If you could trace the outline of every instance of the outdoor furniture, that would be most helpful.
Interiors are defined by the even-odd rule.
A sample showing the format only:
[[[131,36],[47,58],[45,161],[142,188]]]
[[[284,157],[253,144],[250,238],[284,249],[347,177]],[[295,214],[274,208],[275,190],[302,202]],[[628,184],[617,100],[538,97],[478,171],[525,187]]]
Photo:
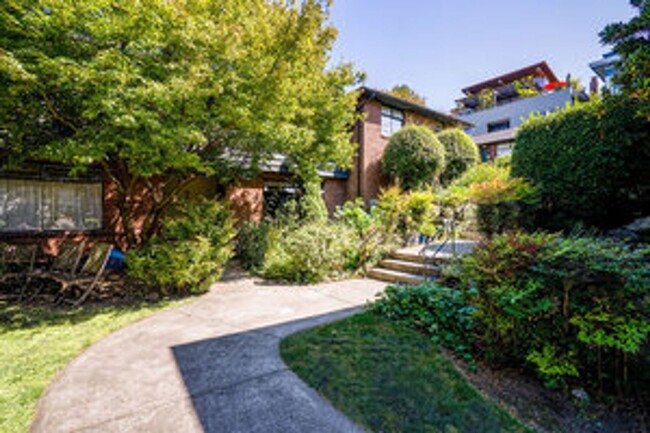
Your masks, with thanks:
[[[49,269],[34,269],[34,259],[32,259],[29,272],[17,275],[26,275],[27,279],[23,291],[31,279],[35,278],[55,281],[60,285],[56,302],[61,302],[66,292],[72,287],[79,287],[82,291],[81,296],[73,304],[77,306],[84,302],[101,281],[113,247],[106,243],[97,243],[92,246],[85,261],[79,270],[85,247],[85,242],[65,241],[59,248],[59,254],[53,258]],[[44,288],[40,285],[30,299],[34,299]],[[35,258],[36,250],[35,248],[32,256]]]
[[[66,275],[73,276],[75,273],[83,255],[85,244],[84,240],[79,243],[71,241],[65,241],[59,248],[59,253],[53,259],[50,269],[50,273],[56,272],[62,275]]]
[[[18,276],[21,274],[14,268],[26,268],[29,272],[33,271],[38,249],[38,245],[34,244],[19,244],[17,245],[5,245],[2,249],[2,265],[10,267],[9,272],[3,272],[1,277],[3,281],[14,276]]]
[[[54,257],[49,269],[33,269],[27,275],[27,282],[34,278],[45,279],[51,279],[58,282],[72,279],[78,267],[84,251],[85,242],[64,241],[60,246],[58,255]],[[33,299],[40,294],[43,286],[39,286],[29,299]]]
[[[38,244],[18,244],[16,245],[4,245],[1,254],[1,260],[4,268],[0,277],[0,284],[10,280],[20,278],[33,272],[38,251]],[[29,277],[27,277],[21,288],[18,298],[22,299],[25,293],[26,288],[29,282]]]
[[[77,273],[77,270],[82,258],[84,243],[79,244],[67,244],[62,245],[60,254],[55,258],[49,271],[40,272],[35,276],[55,281],[61,285],[58,294],[58,301],[60,302],[67,291],[72,287],[79,287],[82,291],[80,298],[74,302],[75,306],[79,305],[84,302],[101,280],[112,249],[112,245],[105,243],[98,243],[94,244],[90,251],[84,264]]]
[[[76,306],[82,304],[92,292],[101,280],[109,260],[112,249],[112,245],[105,243],[97,243],[92,248],[85,263],[78,276],[74,277],[72,281],[68,282],[68,286],[76,285],[81,287],[83,290],[81,297],[73,304]]]

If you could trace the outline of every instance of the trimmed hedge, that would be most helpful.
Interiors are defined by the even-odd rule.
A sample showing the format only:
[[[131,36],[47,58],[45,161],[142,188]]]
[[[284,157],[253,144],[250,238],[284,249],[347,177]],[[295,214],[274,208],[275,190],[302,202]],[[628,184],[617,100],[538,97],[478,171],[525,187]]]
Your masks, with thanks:
[[[410,125],[401,129],[392,136],[385,151],[383,161],[383,171],[390,176],[397,177],[404,189],[415,189],[433,181],[445,169],[445,151],[443,146],[430,129],[425,126]]]
[[[537,115],[533,116],[519,128],[512,158],[512,175],[524,177],[539,188],[541,204],[537,212],[537,221],[541,226],[554,229],[567,229],[578,223],[604,228],[616,227],[637,217],[650,214],[650,152],[649,121],[636,115],[638,108],[636,103],[624,97],[618,96],[574,106],[544,117]]]
[[[480,162],[480,158],[478,146],[476,145],[471,137],[460,129],[447,129],[435,134],[445,149],[446,165],[445,169],[441,176],[442,183],[446,185],[461,175],[472,166]]]

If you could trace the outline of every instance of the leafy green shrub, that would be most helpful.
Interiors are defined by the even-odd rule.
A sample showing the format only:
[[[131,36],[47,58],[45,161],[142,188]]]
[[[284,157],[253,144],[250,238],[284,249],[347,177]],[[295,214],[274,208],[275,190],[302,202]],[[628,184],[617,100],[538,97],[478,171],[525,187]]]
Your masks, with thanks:
[[[533,115],[519,129],[512,157],[512,176],[523,177],[539,188],[542,204],[536,211],[537,221],[541,226],[553,229],[567,229],[578,223],[604,228],[616,227],[635,218],[650,213],[650,177],[646,174],[650,163],[650,125],[648,120],[637,115],[638,103],[622,96],[608,98],[574,106],[545,116]]]
[[[306,183],[304,187],[305,189],[305,194],[300,200],[300,207],[302,214],[302,219],[305,221],[317,221],[322,222],[328,220],[328,212],[322,195],[321,186],[318,181],[312,181]]]
[[[244,268],[248,270],[257,269],[263,265],[265,255],[269,245],[268,238],[268,234],[270,226],[269,222],[263,221],[258,223],[245,221],[240,225],[236,241],[236,254]]]
[[[212,283],[218,279],[232,253],[232,240],[235,234],[233,215],[226,205],[215,201],[203,200],[196,203],[183,205],[165,220],[162,234],[152,239],[144,248],[129,251],[127,255],[128,275],[149,285],[157,287],[165,293],[174,292],[184,292],[197,293],[207,290]]]
[[[406,195],[405,200],[404,216],[406,229],[408,233],[419,233],[427,235],[433,235],[435,231],[434,225],[435,211],[435,194],[430,190],[424,190],[422,191],[411,191]]]
[[[650,291],[649,248],[634,250],[622,243],[596,238],[564,238],[552,234],[515,232],[505,235],[500,235],[479,245],[472,254],[463,259],[461,279],[471,304],[477,307],[477,334],[485,357],[496,361],[534,366],[549,384],[558,385],[570,380],[579,381],[582,386],[620,393],[628,388],[647,389],[647,361],[640,350],[648,343],[650,306],[647,301]],[[638,379],[634,385],[630,379],[634,373]]]
[[[511,165],[512,155],[506,155],[495,158],[492,163],[496,166],[510,169]]]
[[[522,203],[532,204],[536,201],[535,189],[521,178],[517,178],[502,180],[497,178],[485,182],[472,184],[469,189],[469,196],[477,205],[476,213],[479,231],[485,236],[490,237],[494,235],[519,226],[524,214],[522,210]]]
[[[435,341],[459,354],[469,357],[473,343],[474,314],[475,308],[469,305],[463,292],[458,290],[441,286],[436,283],[430,282],[415,286],[389,286],[378,300],[371,305],[371,311],[415,329],[419,330],[430,336]]]
[[[405,232],[405,228],[403,224],[403,216],[405,212],[405,196],[400,188],[395,186],[389,188],[380,190],[376,204],[377,213],[381,224],[387,231],[403,235]]]
[[[473,184],[482,183],[496,179],[501,180],[506,180],[509,176],[509,171],[508,167],[500,166],[490,163],[481,163],[471,167],[453,182],[453,186],[460,187],[468,187]]]
[[[269,237],[270,246],[266,254],[265,263],[262,272],[266,278],[305,283],[317,282],[329,277],[340,275],[345,271],[355,250],[355,233],[343,224],[325,222],[308,222],[294,230],[286,231],[276,228],[271,230]]]
[[[347,202],[336,210],[335,214],[336,220],[348,227],[357,235],[356,245],[348,264],[347,267],[353,269],[367,269],[368,264],[373,264],[386,255],[396,242],[395,234],[390,228],[382,224],[378,208],[376,207],[367,212],[364,208],[364,203],[362,199]]]
[[[480,162],[480,158],[478,146],[474,142],[472,138],[460,129],[446,129],[436,134],[436,136],[443,146],[445,150],[445,154],[446,166],[441,176],[442,183],[446,185],[461,175],[472,166]]]
[[[445,168],[445,149],[430,129],[425,126],[410,125],[401,129],[392,136],[386,148],[383,159],[383,169],[386,174],[398,178],[402,187],[407,190],[420,187],[427,183],[431,183]]]

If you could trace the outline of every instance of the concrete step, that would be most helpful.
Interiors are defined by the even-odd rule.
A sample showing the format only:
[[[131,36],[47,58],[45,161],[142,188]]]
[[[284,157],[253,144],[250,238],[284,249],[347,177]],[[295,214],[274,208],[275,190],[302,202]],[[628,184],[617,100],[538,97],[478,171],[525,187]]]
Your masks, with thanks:
[[[400,271],[393,270],[381,268],[373,268],[368,272],[368,277],[383,281],[392,283],[409,284],[419,284],[425,281],[426,277],[423,276]]]
[[[453,257],[451,254],[445,253],[439,253],[434,256],[430,253],[425,256],[420,255],[418,249],[409,248],[407,249],[402,249],[394,251],[390,254],[391,258],[398,260],[419,263],[429,263],[427,264],[443,262]]]
[[[440,270],[440,267],[426,263],[393,259],[384,259],[379,263],[379,267],[386,269],[421,275],[425,275],[429,276],[438,274]]]

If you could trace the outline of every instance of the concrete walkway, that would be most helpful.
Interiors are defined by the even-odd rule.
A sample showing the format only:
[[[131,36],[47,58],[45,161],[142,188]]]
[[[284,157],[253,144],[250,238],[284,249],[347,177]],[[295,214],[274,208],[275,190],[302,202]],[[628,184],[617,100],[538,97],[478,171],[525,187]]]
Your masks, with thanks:
[[[97,343],[70,363],[50,385],[38,405],[32,428],[34,432],[68,432],[99,431],[132,432],[239,432],[254,433],[355,432],[361,430],[331,406],[289,371],[278,355],[278,343],[284,337],[294,332],[350,315],[384,288],[384,284],[374,280],[354,280],[311,286],[281,286],[247,278],[236,278],[213,286],[210,292],[191,304],[158,314],[120,330]]]

